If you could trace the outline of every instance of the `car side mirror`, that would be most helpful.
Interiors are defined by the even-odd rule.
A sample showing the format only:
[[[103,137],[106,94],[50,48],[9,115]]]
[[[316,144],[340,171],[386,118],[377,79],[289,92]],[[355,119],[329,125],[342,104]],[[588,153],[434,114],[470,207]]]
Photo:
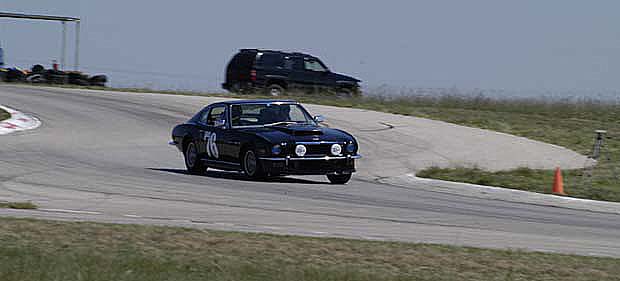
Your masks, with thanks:
[[[320,123],[324,122],[325,121],[325,117],[321,115],[316,115],[318,116],[314,116],[313,118],[315,122]]]

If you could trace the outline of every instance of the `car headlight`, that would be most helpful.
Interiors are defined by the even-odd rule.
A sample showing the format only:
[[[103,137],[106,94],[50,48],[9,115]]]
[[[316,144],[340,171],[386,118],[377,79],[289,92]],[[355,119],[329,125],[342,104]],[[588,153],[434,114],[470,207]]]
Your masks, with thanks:
[[[331,154],[334,155],[340,155],[342,152],[342,146],[339,144],[333,144],[331,147]]]
[[[306,147],[303,145],[297,145],[295,148],[295,152],[297,156],[301,156],[300,157],[305,155],[307,151]]]
[[[271,150],[272,154],[277,155],[278,155],[282,152],[282,148],[281,145],[277,144],[279,145],[274,145]]]
[[[349,143],[346,147],[346,149],[348,153],[352,153],[355,152],[356,148],[357,148],[355,143]]]

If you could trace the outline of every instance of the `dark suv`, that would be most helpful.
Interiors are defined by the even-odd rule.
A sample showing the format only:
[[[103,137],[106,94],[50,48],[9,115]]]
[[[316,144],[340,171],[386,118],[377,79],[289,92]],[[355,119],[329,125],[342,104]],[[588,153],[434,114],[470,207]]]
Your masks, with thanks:
[[[344,96],[354,96],[359,95],[359,79],[331,72],[320,59],[310,55],[301,53],[290,53],[270,50],[248,49],[241,49],[229,62],[226,72],[226,82],[222,84],[223,88],[232,92],[262,91],[273,96],[278,96],[283,94],[287,91],[298,89],[305,92],[329,91]]]

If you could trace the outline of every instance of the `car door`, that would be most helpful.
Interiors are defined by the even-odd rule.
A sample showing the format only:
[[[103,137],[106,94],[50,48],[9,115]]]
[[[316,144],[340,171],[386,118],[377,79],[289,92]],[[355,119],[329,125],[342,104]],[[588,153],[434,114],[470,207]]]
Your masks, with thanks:
[[[241,142],[242,136],[238,129],[234,128],[234,126],[240,126],[234,123],[235,118],[239,119],[242,114],[242,110],[240,105],[233,105],[228,105],[227,111],[226,118],[226,124],[221,128],[222,140],[222,150],[225,160],[233,165],[240,164],[239,153],[240,155]]]
[[[195,126],[196,130],[192,133],[192,137],[196,143],[198,151],[199,157],[203,159],[205,158],[207,154],[205,138],[204,135],[210,129],[207,125],[207,120],[211,107],[207,107],[200,112],[199,116],[192,121]]]
[[[213,129],[213,133],[216,137],[215,142],[219,150],[218,160],[229,166],[232,168],[238,168],[239,164],[238,157],[240,144],[240,140],[238,134],[234,128],[232,128],[230,120],[230,106],[226,106],[225,110],[216,121]]]
[[[201,146],[207,159],[211,161],[224,161],[221,153],[224,140],[224,136],[222,132],[222,124],[225,125],[226,115],[226,105],[216,105],[211,108],[201,121],[203,125],[204,130],[202,130]]]

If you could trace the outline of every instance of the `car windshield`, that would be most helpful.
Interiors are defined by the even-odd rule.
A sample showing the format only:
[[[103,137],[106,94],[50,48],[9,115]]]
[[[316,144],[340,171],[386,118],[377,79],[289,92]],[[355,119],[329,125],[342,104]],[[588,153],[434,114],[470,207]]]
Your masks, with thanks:
[[[305,110],[300,105],[296,104],[261,103],[260,103],[256,104],[236,104],[231,106],[231,125],[236,127],[243,126],[271,126],[293,124],[314,124],[313,120]]]

